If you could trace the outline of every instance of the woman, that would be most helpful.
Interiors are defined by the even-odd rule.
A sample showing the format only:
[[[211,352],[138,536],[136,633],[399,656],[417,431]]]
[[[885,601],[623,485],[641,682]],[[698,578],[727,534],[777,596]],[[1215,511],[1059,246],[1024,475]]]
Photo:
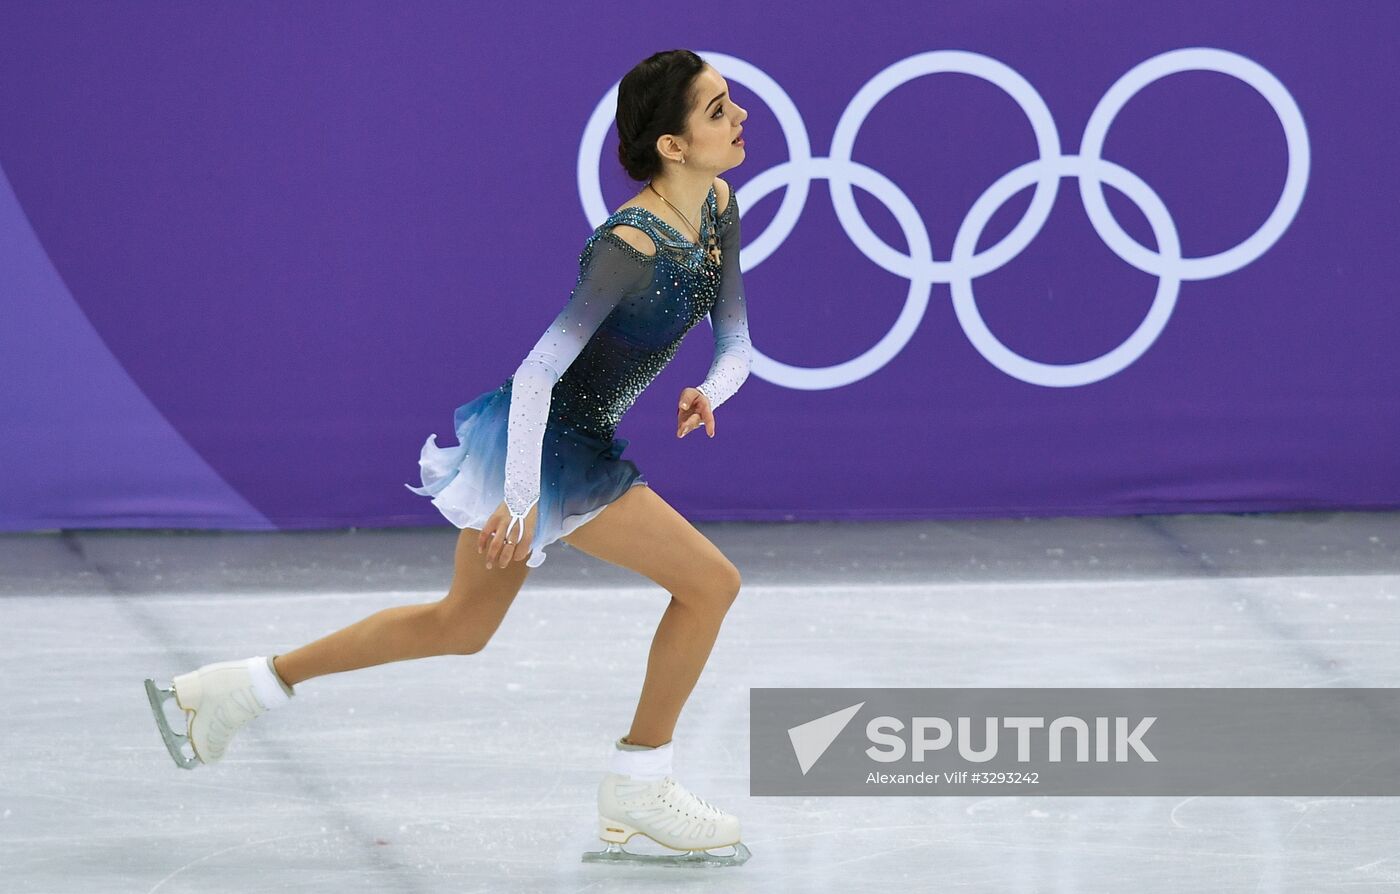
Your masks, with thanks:
[[[509,379],[455,410],[456,448],[439,448],[431,435],[421,453],[422,487],[405,486],[432,501],[460,530],[451,590],[440,602],[390,608],[284,655],[211,664],[175,678],[170,689],[146,686],[168,747],[180,766],[217,762],[241,725],[292,698],[294,686],[318,676],[419,657],[477,653],[489,642],[531,568],[544,562],[546,546],[557,540],[655,580],[673,595],[652,643],[642,694],[628,735],[617,741],[598,793],[600,835],[609,845],[600,858],[635,858],[618,846],[639,833],[702,862],[743,862],[738,820],[688,792],[671,776],[672,732],[740,586],[740,574],[715,546],[650,488],[633,463],[620,457],[627,441],[613,436],[619,418],[674,355],[685,333],[708,313],[717,339],[714,360],[703,383],[682,389],[677,402],[677,438],[703,425],[711,438],[716,432],[714,412],[745,381],[752,360],[739,260],[740,233],[738,203],[720,174],[743,160],[742,123],[747,117],[716,70],[688,49],[654,54],[634,67],[620,82],[617,115],[620,159],[629,175],[647,185],[594,231],[580,255],[580,275],[568,302]],[[186,737],[172,731],[160,705],[172,697],[189,716]],[[706,854],[704,850],[734,845],[732,858]],[[195,755],[188,758],[180,745],[188,739]]]

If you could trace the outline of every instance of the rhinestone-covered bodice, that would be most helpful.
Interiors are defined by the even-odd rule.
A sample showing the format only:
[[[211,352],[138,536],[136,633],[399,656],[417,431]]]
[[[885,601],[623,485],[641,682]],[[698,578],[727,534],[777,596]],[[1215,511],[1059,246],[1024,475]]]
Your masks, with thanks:
[[[627,224],[649,233],[658,246],[654,257],[643,254],[615,235],[609,238],[654,268],[650,282],[640,292],[622,297],[553,388],[549,414],[551,423],[564,423],[599,439],[611,440],[624,413],[674,357],[686,333],[710,312],[718,294],[722,267],[709,252],[716,242],[717,213],[714,189],[706,198],[706,214],[702,215],[700,243],[693,243],[659,217],[642,208],[628,206],[612,214],[585,243],[584,255],[617,224]]]
[[[684,335],[708,313],[715,334],[715,353],[707,376],[695,387],[711,410],[719,407],[747,379],[752,357],[739,257],[741,234],[737,198],[731,190],[724,214],[719,214],[713,187],[702,206],[699,240],[693,244],[656,214],[633,206],[612,213],[589,237],[579,258],[579,277],[568,300],[504,385],[510,392],[504,500],[512,515],[506,538],[518,526],[523,533],[528,512],[542,500],[542,473],[559,474],[565,463],[557,438],[550,456],[543,452],[547,433],[575,432],[574,444],[587,446],[598,463],[618,459],[625,441],[614,436],[622,415],[674,356]],[[624,224],[646,233],[657,247],[653,254],[637,250],[613,228]],[[561,490],[549,489],[548,513],[560,512]]]

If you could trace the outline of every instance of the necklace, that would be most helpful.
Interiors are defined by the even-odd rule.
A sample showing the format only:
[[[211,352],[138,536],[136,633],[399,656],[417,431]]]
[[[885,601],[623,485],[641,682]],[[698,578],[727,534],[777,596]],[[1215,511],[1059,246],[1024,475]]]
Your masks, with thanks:
[[[681,218],[696,234],[696,243],[698,246],[701,236],[699,229],[690,223],[689,219],[673,204],[648,181],[648,187],[673,209]],[[710,259],[716,264],[720,264],[722,256],[720,249],[715,243],[715,237],[712,224],[709,242],[707,246],[707,253]],[[702,203],[702,214],[705,207]]]
[[[655,189],[654,185],[649,180],[648,186],[654,193],[661,197],[663,201],[675,211],[682,220],[696,232],[696,240],[698,243],[700,235],[699,231],[695,226],[691,224],[687,216],[685,215],[663,195]]]

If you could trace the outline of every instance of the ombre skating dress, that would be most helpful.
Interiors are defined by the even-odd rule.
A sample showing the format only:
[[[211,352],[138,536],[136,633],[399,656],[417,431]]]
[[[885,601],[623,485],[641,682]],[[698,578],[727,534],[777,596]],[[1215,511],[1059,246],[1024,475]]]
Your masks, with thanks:
[[[736,196],[732,195],[721,213],[712,187],[703,207],[700,243],[693,243],[655,214],[633,206],[615,212],[591,234],[580,255],[580,274],[570,299],[509,379],[456,409],[453,420],[458,446],[438,447],[435,433],[426,440],[420,459],[422,486],[404,485],[415,493],[429,497],[446,518],[459,528],[482,528],[503,500],[512,515],[507,537],[519,540],[528,511],[538,502],[538,516],[527,567],[538,567],[546,558],[544,548],[597,515],[632,486],[648,483],[633,462],[621,456],[628,441],[614,434],[624,413],[674,356],[685,334],[708,314],[717,341],[710,371],[698,388],[716,409],[747,379],[752,355],[739,261],[740,229]],[[639,252],[611,229],[624,223],[646,232],[658,247],[654,256]]]

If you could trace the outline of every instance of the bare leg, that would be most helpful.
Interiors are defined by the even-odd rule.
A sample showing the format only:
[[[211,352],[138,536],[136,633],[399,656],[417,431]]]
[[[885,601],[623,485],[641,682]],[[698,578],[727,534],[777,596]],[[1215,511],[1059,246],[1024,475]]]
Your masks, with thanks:
[[[388,608],[293,651],[277,656],[274,661],[277,672],[290,686],[314,677],[397,661],[447,654],[472,654],[484,648],[506,614],[530,569],[522,562],[513,562],[504,568],[485,569],[485,556],[477,553],[478,529],[462,528],[456,545],[454,578],[448,596],[437,602]]]
[[[739,592],[742,580],[733,564],[706,538],[647,485],[634,486],[599,515],[562,539],[580,550],[642,574],[666,588],[673,596],[661,619],[651,647],[643,689],[627,741],[656,747],[670,741],[681,711],[707,661],[727,611]]]

